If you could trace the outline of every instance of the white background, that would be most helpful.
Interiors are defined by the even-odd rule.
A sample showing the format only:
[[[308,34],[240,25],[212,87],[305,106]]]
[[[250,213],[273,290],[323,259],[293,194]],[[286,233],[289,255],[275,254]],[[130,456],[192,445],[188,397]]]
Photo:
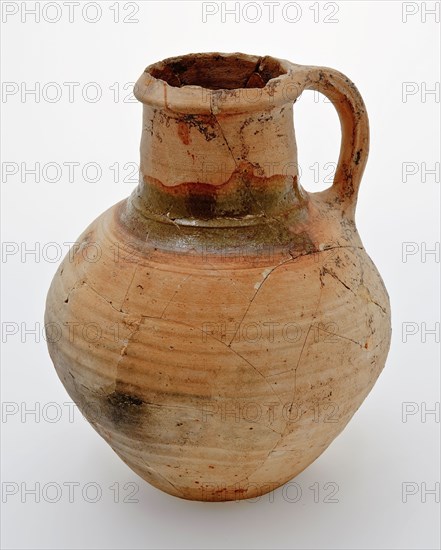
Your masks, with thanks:
[[[3,238],[2,485],[2,548],[20,549],[259,548],[334,549],[430,549],[439,547],[439,375],[439,336],[428,333],[439,319],[437,278],[440,257],[427,253],[439,239],[439,175],[427,173],[439,159],[439,27],[430,11],[436,2],[298,2],[299,10],[276,2],[273,23],[265,4],[241,4],[236,15],[222,15],[222,7],[233,8],[233,3],[208,3],[215,13],[202,20],[202,2],[122,2],[100,2],[101,16],[95,24],[96,8],[76,7],[71,23],[67,6],[27,1],[27,8],[38,7],[40,22],[25,13],[21,3],[3,2],[13,14],[2,16],[2,180]],[[357,214],[358,228],[366,248],[376,264],[390,293],[393,315],[393,340],[386,367],[368,398],[347,427],[324,454],[289,486],[250,502],[195,503],[168,496],[145,483],[122,462],[76,411],[73,420],[69,415],[69,399],[49,359],[42,332],[45,298],[52,276],[67,247],[100,212],[129,194],[136,183],[125,163],[137,163],[141,128],[141,105],[126,99],[131,85],[148,64],[173,55],[201,51],[241,52],[285,58],[297,63],[331,66],[345,73],[356,83],[366,102],[371,124],[371,152],[360,193]],[[305,93],[295,107],[295,122],[303,186],[310,191],[325,188],[310,167],[318,162],[320,180],[326,176],[325,163],[337,161],[340,137],[338,119],[331,105],[312,93]],[[326,502],[325,483],[338,484],[337,502]],[[96,173],[81,170],[89,161],[100,165],[100,181],[91,182]],[[71,182],[65,162],[80,163]],[[80,484],[69,503],[68,481]],[[40,162],[39,181],[26,171]],[[70,98],[66,82],[78,82]],[[38,95],[25,94],[39,82]],[[50,502],[59,487],[62,491],[58,502]],[[63,169],[59,175],[48,163],[56,163]],[[94,504],[94,486],[103,492]],[[424,413],[438,404],[438,415]],[[314,502],[313,483],[321,489]],[[438,96],[429,93],[438,81]],[[97,102],[92,101],[98,88],[102,95]],[[35,486],[39,497],[25,492]],[[127,503],[133,486],[138,492]],[[40,335],[26,333],[37,326]],[[403,169],[415,173],[403,178]],[[438,495],[431,493],[438,482]]]

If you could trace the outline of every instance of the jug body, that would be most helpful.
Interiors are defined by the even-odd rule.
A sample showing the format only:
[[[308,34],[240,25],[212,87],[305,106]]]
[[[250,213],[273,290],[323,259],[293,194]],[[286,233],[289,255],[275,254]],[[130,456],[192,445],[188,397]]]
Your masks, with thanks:
[[[354,219],[358,187],[368,154],[368,122],[363,102],[353,83],[332,69],[298,66],[282,60],[235,54],[194,54],[164,61],[148,67],[136,85],[135,94],[143,103],[140,181],[131,196],[106,211],[85,230],[56,273],[48,294],[45,323],[63,327],[61,338],[48,339],[49,353],[66,390],[98,433],[133,470],[156,487],[181,498],[212,501],[251,498],[273,490],[298,474],[318,457],[339,434],[367,396],[385,364],[391,337],[389,299],[380,275],[364,249]],[[321,193],[307,193],[299,183],[292,105],[305,88],[319,89],[333,100],[342,124],[342,147],[333,187]],[[100,253],[96,261],[85,252],[91,244]]]

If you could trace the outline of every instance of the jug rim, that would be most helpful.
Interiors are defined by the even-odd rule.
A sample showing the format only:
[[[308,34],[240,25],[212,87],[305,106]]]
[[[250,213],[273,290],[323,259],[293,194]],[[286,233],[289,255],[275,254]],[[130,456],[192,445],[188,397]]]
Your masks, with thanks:
[[[294,102],[300,92],[298,84],[292,77],[294,65],[288,61],[270,56],[251,55],[238,52],[231,53],[205,52],[171,57],[149,65],[135,84],[134,95],[143,104],[187,114],[200,114],[239,113],[243,112],[269,110],[281,104]]]

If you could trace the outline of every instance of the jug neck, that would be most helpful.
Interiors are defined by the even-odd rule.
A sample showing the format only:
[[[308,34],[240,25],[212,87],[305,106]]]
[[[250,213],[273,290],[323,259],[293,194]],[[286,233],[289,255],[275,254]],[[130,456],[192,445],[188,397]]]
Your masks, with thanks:
[[[182,184],[195,183],[217,186],[225,185],[234,174],[246,168],[252,171],[256,177],[269,178],[275,175],[294,177],[298,175],[296,146],[294,132],[292,104],[288,103],[268,110],[257,110],[252,112],[223,114],[189,114],[177,113],[164,108],[160,108],[144,105],[140,168],[143,182],[150,179],[157,180],[167,187],[174,187]]]
[[[223,56],[220,61],[209,54],[186,55],[187,65],[179,57],[148,67],[135,88],[135,94],[143,103],[143,126],[141,142],[140,183],[138,194],[149,209],[176,219],[198,219],[243,217],[272,215],[297,205],[303,200],[298,184],[297,155],[293,119],[293,102],[277,75],[286,70],[278,60],[233,54]],[[194,81],[213,87],[209,88],[193,84]]]

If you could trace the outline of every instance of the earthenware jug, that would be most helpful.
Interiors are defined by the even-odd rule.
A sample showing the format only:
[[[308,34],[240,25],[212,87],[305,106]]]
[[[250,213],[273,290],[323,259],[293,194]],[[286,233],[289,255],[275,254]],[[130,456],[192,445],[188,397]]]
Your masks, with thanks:
[[[380,275],[364,249],[354,221],[358,190],[368,154],[368,120],[363,100],[351,80],[331,68],[297,65],[281,59],[240,54],[203,53],[171,58],[147,67],[135,86],[135,95],[144,106],[139,184],[130,197],[113,206],[91,223],[60,265],[49,290],[45,318],[46,327],[58,327],[58,337],[48,337],[49,352],[62,384],[94,428],[135,472],[156,487],[180,498],[214,501],[256,497],[286,483],[313,462],[339,434],[367,396],[385,364],[391,336],[389,299]],[[320,91],[331,100],[340,117],[342,136],[340,155],[332,187],[313,194],[300,186],[292,107],[305,89]]]

